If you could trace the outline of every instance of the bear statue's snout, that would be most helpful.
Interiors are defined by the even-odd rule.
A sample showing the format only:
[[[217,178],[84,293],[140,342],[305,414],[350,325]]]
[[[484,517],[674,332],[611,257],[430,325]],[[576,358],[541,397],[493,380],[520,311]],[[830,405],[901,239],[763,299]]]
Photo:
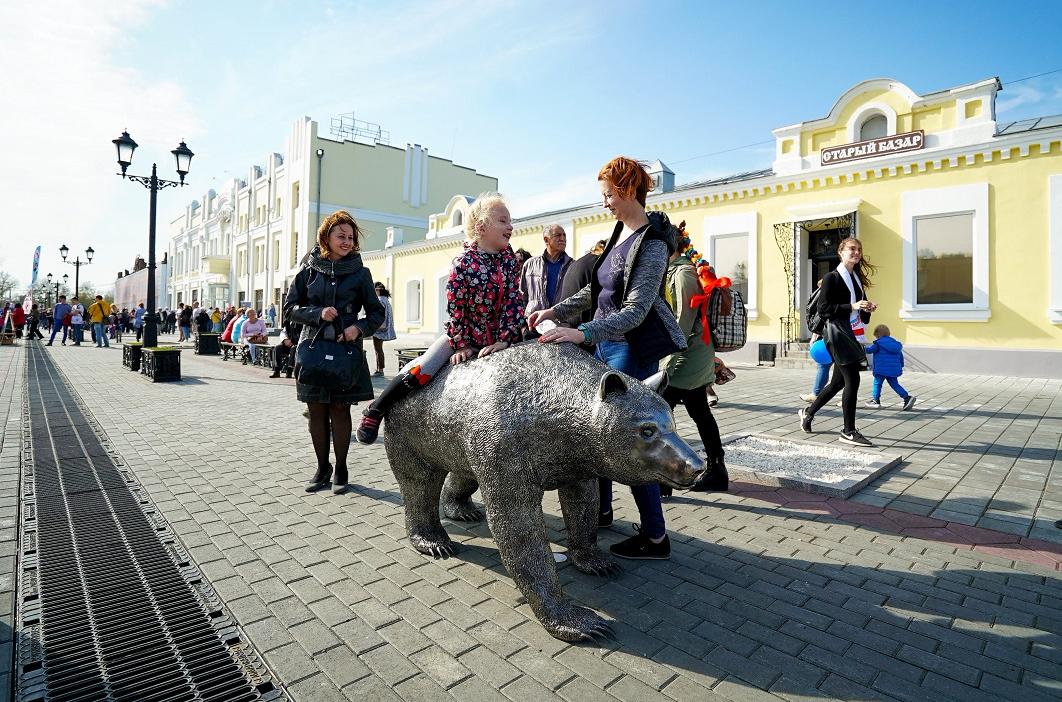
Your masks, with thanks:
[[[684,489],[693,485],[704,471],[705,467],[702,459],[688,444],[675,433],[671,433],[661,436],[657,452],[658,482],[664,483],[674,488]]]

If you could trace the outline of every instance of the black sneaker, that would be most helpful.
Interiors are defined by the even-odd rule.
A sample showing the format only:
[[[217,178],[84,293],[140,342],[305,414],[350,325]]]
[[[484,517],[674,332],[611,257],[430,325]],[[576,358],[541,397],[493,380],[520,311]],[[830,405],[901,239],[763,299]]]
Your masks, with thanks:
[[[645,535],[641,533],[639,525],[634,525],[636,531],[635,535],[610,547],[610,552],[617,557],[635,560],[666,560],[670,558],[670,542],[666,533],[661,543],[654,543]]]
[[[611,526],[613,522],[614,515],[613,514],[613,510],[609,509],[608,511],[599,513],[598,528],[606,528]]]
[[[659,487],[661,498],[670,498],[673,494],[673,490],[669,485],[659,484]]]
[[[803,432],[809,434],[813,433],[812,430],[811,424],[813,416],[807,412],[807,408],[801,408],[797,411],[800,418],[800,426]]]
[[[361,419],[356,431],[356,437],[357,441],[363,444],[373,444],[378,437],[382,417],[378,411],[370,409],[366,413]]]
[[[850,432],[842,431],[839,438],[840,442],[855,446],[866,447],[873,447],[874,445],[860,433],[854,430]]]
[[[902,411],[907,411],[913,408],[916,400],[915,396],[909,395],[904,401],[903,408],[902,406]]]

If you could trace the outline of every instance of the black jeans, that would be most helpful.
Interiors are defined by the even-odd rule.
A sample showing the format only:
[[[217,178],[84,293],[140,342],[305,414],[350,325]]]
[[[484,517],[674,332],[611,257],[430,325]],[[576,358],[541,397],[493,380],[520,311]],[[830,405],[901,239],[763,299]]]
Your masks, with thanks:
[[[830,381],[817,396],[815,400],[808,409],[808,414],[813,415],[823,406],[830,402],[843,387],[842,402],[842,411],[844,423],[844,431],[848,432],[855,431],[855,417],[857,397],[860,381],[860,363],[843,365],[834,364],[834,370]]]
[[[673,410],[680,402],[684,404],[689,415],[696,425],[701,439],[704,445],[709,460],[723,456],[720,431],[708,404],[706,390],[704,386],[690,390],[668,387],[664,391],[663,396]]]
[[[295,358],[295,346],[288,346],[282,343],[275,348],[274,355],[274,365],[273,370],[278,373],[284,371],[289,371],[293,369]]]

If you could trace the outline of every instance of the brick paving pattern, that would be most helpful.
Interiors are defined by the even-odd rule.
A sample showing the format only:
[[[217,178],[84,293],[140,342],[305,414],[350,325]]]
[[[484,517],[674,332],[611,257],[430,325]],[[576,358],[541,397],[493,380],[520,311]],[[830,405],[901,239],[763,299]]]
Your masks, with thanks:
[[[312,465],[310,442],[290,380],[268,380],[263,370],[185,354],[183,383],[154,385],[121,367],[119,350],[52,347],[57,361],[250,638],[296,700],[366,699],[445,700],[711,700],[806,699],[1045,700],[1062,698],[1062,575],[1047,557],[1061,541],[1049,522],[1062,516],[1059,444],[1062,426],[1058,381],[909,374],[904,382],[920,399],[921,412],[860,409],[860,428],[869,438],[904,453],[907,461],[848,501],[828,501],[748,486],[724,495],[676,495],[666,507],[674,554],[669,562],[628,563],[623,575],[607,580],[583,575],[566,563],[559,568],[567,593],[616,621],[617,640],[574,646],[551,639],[538,624],[503,569],[486,525],[445,524],[464,550],[454,559],[433,562],[406,544],[400,496],[381,445],[351,447],[351,492],[342,496],[301,491]],[[738,380],[719,389],[722,432],[752,431],[797,436],[795,395],[810,386],[810,372],[738,368]],[[627,490],[618,490],[616,528],[600,532],[605,545],[624,537],[637,513]],[[559,551],[566,542],[556,498],[549,494],[544,505],[550,538]],[[816,418],[816,431],[837,431],[840,412],[835,407]],[[2,349],[0,359],[8,378],[19,369],[21,350]],[[4,440],[1,486],[13,485],[11,452]],[[0,407],[12,408],[18,388],[3,383]],[[683,433],[694,436],[680,409]],[[996,533],[996,544],[978,540]]]

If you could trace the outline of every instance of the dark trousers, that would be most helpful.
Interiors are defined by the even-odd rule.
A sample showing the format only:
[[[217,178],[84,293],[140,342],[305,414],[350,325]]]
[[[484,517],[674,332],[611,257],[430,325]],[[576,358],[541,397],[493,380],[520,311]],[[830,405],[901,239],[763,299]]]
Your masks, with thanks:
[[[33,338],[34,336],[39,339],[43,339],[43,336],[39,330],[37,321],[32,323],[30,323],[27,334],[28,337]]]
[[[293,368],[295,360],[295,346],[288,346],[282,343],[274,349],[274,363],[273,370],[278,373],[280,372],[289,371]]]
[[[842,411],[844,423],[844,431],[850,432],[855,430],[855,417],[857,397],[860,381],[860,363],[843,365],[834,364],[834,370],[829,384],[817,395],[815,400],[808,409],[808,413],[813,416],[820,408],[828,403],[843,389],[842,400]]]
[[[704,445],[706,453],[709,459],[722,457],[723,451],[719,427],[710,409],[705,386],[693,389],[683,389],[672,387],[666,387],[663,396],[673,410],[680,402],[684,405],[688,414],[697,427],[699,435]]]
[[[662,507],[659,484],[653,483],[648,485],[630,486],[631,491],[639,511],[642,533],[651,538],[661,538],[666,535],[666,525]],[[639,364],[632,354],[626,342],[602,341],[597,347],[596,356],[610,367],[633,377],[638,380],[645,380],[657,371],[658,364],[654,363],[643,365]],[[599,478],[600,511],[604,513],[612,509],[612,484],[610,480]]]

